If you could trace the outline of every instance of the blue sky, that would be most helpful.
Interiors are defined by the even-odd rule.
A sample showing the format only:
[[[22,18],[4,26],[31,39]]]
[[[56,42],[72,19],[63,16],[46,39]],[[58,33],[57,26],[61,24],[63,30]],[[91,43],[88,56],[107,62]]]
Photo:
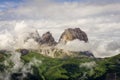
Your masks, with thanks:
[[[120,0],[49,0],[49,1],[62,2],[92,2],[96,3],[99,2],[97,3],[101,2],[106,3],[104,2],[112,3],[116,2],[120,2]],[[29,1],[31,0],[0,0],[0,3],[11,2],[20,3],[18,2]]]
[[[24,0],[0,0],[0,3],[11,2],[17,2],[15,3],[19,2],[22,2]]]
[[[117,3],[120,2],[120,0],[103,0],[101,1],[101,0],[47,0],[47,1],[58,2],[58,3],[64,3],[64,2],[93,3],[93,4],[100,4],[101,2],[103,5],[104,3],[108,3],[109,4],[109,3]],[[14,7],[14,6],[19,6],[19,3],[25,3],[25,1],[29,2],[29,1],[34,1],[34,0],[0,0],[0,7],[1,9],[4,9],[1,7],[1,5],[5,5],[6,6],[6,8],[8,7],[9,8],[9,6],[6,5],[6,4],[8,4],[8,3],[14,3],[14,5],[12,5]],[[41,2],[42,0],[40,0]],[[43,1],[44,1],[44,0]],[[46,0],[45,0],[46,1]]]
[[[87,1],[87,2],[119,2],[119,0],[102,0],[102,1],[101,0],[53,0],[53,1],[58,1],[58,2],[76,2],[77,1],[77,2],[86,2]],[[0,0],[0,3],[3,3],[3,2],[15,2],[18,3],[18,2],[27,1],[27,0]],[[28,1],[29,1],[29,0]]]
[[[18,6],[20,5],[18,4],[23,2],[23,0],[0,0],[0,11],[4,11],[10,8],[16,8]]]
[[[91,4],[106,4],[106,3],[109,4],[109,3],[119,3],[120,2],[120,0],[103,0],[101,1],[101,0],[47,0],[47,1],[49,1],[49,2],[52,1],[52,2],[63,3],[65,2],[91,3]],[[0,12],[1,10],[6,10],[7,8],[13,7],[13,8],[16,7],[20,5],[20,3],[23,3],[24,5],[25,1],[30,2],[35,0],[0,0]],[[11,5],[6,5],[10,3],[15,3]],[[42,1],[42,0],[39,0]],[[43,0],[44,1],[44,0]],[[45,0],[46,1],[46,0]]]
[[[12,2],[19,3],[19,2],[28,1],[26,0],[0,0],[0,3]],[[83,1],[87,1],[85,0],[53,0],[51,1],[60,2],[76,2],[77,1],[78,2]]]

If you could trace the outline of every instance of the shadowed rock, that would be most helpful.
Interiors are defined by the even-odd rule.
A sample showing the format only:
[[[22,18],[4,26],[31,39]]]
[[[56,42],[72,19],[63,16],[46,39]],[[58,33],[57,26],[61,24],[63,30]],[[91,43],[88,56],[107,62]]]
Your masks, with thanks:
[[[88,51],[82,51],[84,52],[80,52],[80,53],[92,58],[94,58],[94,56],[92,52]]]
[[[50,32],[47,32],[42,35],[42,40],[41,44],[44,44],[49,46],[56,45],[56,41],[55,40]]]
[[[8,51],[6,50],[0,50],[1,55],[2,54],[4,54]]]
[[[29,50],[25,49],[20,49],[20,53],[23,55],[25,55],[29,53]]]

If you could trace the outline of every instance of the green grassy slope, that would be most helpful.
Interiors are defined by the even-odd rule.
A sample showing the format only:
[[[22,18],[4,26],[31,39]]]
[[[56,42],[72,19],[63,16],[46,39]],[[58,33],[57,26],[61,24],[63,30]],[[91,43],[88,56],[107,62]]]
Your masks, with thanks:
[[[24,65],[28,64],[32,62],[32,69],[31,69],[33,73],[27,73],[27,77],[26,77],[22,80],[108,80],[116,78],[116,80],[120,80],[120,54],[109,58],[102,59],[98,59],[86,57],[81,57],[77,58],[69,57],[61,59],[55,58],[53,58],[47,57],[35,52],[28,52],[30,53],[22,56],[21,55],[21,60],[24,64]],[[0,72],[3,73],[4,71],[12,68],[14,64],[8,59],[11,55],[9,54],[1,54],[0,52]],[[15,72],[17,73],[13,74],[11,80],[21,80],[15,77],[22,74],[18,72],[19,73]],[[7,60],[8,64],[6,66],[5,61]]]
[[[21,57],[24,61],[25,63],[29,62],[34,58],[35,58],[42,61],[42,63],[37,66],[33,66],[36,67],[40,73],[38,74],[42,76],[42,79],[47,80],[80,80],[78,79],[83,80],[105,80],[107,75],[110,73],[117,73],[118,79],[119,80],[120,73],[119,75],[120,69],[120,63],[119,65],[120,61],[119,62],[120,58],[120,55],[115,56],[107,59],[103,59],[99,60],[90,58],[70,58],[64,59],[66,58],[62,59],[52,58],[46,57],[40,54],[34,53],[36,52],[32,52],[27,55]],[[93,62],[94,60],[96,64],[91,68],[83,67],[81,67],[79,66],[85,63]]]

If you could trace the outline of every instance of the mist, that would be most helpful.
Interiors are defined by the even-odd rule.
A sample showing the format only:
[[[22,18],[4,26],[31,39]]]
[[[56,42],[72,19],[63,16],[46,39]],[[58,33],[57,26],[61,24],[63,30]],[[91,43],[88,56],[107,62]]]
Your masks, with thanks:
[[[0,36],[1,46],[0,44],[0,49],[11,50],[19,49],[20,48],[33,49],[37,49],[39,48],[39,44],[35,41],[33,40],[35,39],[30,39],[25,42],[23,41],[25,41],[28,36],[29,38],[29,33],[34,33],[37,29],[39,33],[39,35],[41,35],[47,31],[48,31],[52,32],[53,36],[57,42],[57,40],[58,40],[61,34],[64,30],[65,29],[60,29],[59,31],[59,28],[56,35],[56,31],[55,33],[54,29],[49,29],[49,28],[45,30],[44,28],[38,28],[41,27],[43,27],[39,25],[40,26],[38,27],[38,23],[36,24],[31,22],[32,23],[25,21],[16,21],[11,23],[10,23],[6,25],[6,28],[1,31]],[[87,43],[78,40],[70,41],[65,45],[61,44],[58,44],[57,47],[60,47],[58,48],[63,49],[71,51],[90,51],[97,57],[108,57],[116,55],[120,53],[120,51],[119,38],[118,40],[116,39],[112,39],[112,40],[104,38],[100,39],[92,37],[88,33],[88,36],[89,42]],[[7,26],[11,26],[13,28],[8,30]],[[37,25],[37,27],[35,27],[36,25]]]

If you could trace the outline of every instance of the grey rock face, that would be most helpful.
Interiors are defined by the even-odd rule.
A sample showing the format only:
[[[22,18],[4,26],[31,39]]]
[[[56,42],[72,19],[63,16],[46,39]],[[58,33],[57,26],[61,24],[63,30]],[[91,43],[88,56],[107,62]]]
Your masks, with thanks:
[[[29,53],[29,50],[25,49],[20,49],[20,53],[23,55],[25,55]]]
[[[56,45],[56,41],[55,40],[50,32],[47,32],[42,35],[42,40],[41,44],[45,44],[49,46]]]
[[[81,41],[88,42],[88,38],[86,33],[79,28],[69,28],[65,30],[60,37],[59,42],[59,43],[62,42],[67,43],[69,41],[76,40],[74,39],[79,39]],[[37,30],[36,32],[30,33],[26,40],[27,41],[29,39],[33,39],[41,45],[53,46],[57,44],[57,43],[52,35],[49,31],[43,34],[42,36],[42,38],[39,34]]]
[[[49,46],[56,45],[56,40],[55,42],[54,38],[50,32],[47,32],[42,35],[42,38],[39,34],[37,30],[36,32],[30,33],[29,32],[29,36],[26,38],[25,42],[27,42],[27,40],[32,39],[33,39],[41,45],[48,45]]]
[[[75,29],[71,28],[69,28],[65,30],[60,37],[59,42],[65,42],[66,44],[67,41],[71,41],[77,39],[81,40],[82,41],[88,42],[88,38],[86,33],[79,28],[73,28]]]
[[[35,41],[40,43],[41,42],[41,38],[37,30],[35,33],[30,33],[31,39],[32,37]]]
[[[37,30],[34,32],[29,33],[28,37],[23,41],[26,42],[28,41],[26,40],[33,39],[37,42],[40,43],[42,39],[41,38]]]

